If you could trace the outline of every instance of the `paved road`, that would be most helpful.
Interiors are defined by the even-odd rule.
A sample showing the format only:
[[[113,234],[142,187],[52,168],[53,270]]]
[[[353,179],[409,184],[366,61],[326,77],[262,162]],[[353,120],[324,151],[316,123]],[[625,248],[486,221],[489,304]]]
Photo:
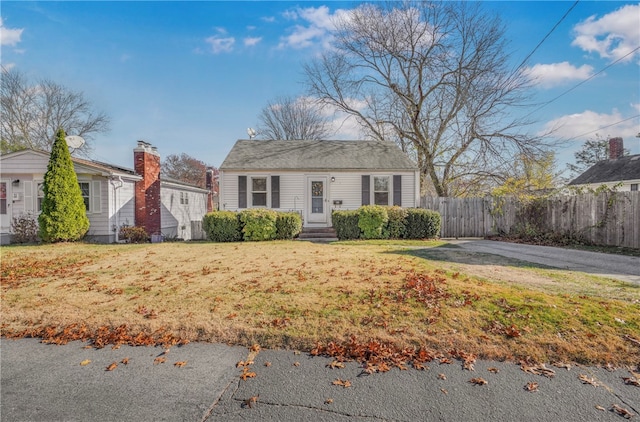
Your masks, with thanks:
[[[329,359],[286,351],[265,350],[255,356],[252,368],[256,378],[240,379],[241,371],[234,364],[249,357],[248,349],[215,344],[191,344],[173,348],[164,356],[161,348],[124,346],[116,350],[109,348],[98,350],[83,348],[84,343],[74,342],[64,346],[44,345],[33,339],[11,340],[2,339],[0,343],[1,357],[1,393],[0,416],[2,421],[325,421],[365,420],[370,421],[599,421],[620,421],[624,419],[609,409],[615,404],[635,414],[640,413],[640,388],[624,384],[622,377],[630,377],[628,370],[620,369],[613,372],[591,367],[575,367],[570,370],[555,368],[556,376],[552,379],[522,371],[516,364],[478,361],[473,372],[463,369],[459,362],[442,365],[432,361],[426,371],[394,369],[384,374],[362,375],[362,368],[352,361],[343,369],[328,369]],[[473,385],[468,381],[477,376],[489,381],[487,385]],[[598,386],[582,383],[578,378],[581,374],[594,379]],[[113,362],[120,362],[129,357],[127,366],[121,363],[111,372],[104,369]],[[333,385],[337,378],[351,381],[351,388]],[[523,387],[530,382],[538,383],[538,392],[528,392]],[[154,364],[156,357],[166,357],[166,363]],[[176,367],[174,362],[187,361],[184,367]],[[246,400],[257,396],[256,401],[246,406]],[[498,367],[499,373],[488,372],[489,367]]]
[[[640,257],[636,257],[576,250],[561,248],[494,241],[473,239],[462,239],[456,240],[446,239],[451,243],[459,246],[468,252],[494,254],[529,262],[574,271],[579,271],[629,282],[640,284]]]

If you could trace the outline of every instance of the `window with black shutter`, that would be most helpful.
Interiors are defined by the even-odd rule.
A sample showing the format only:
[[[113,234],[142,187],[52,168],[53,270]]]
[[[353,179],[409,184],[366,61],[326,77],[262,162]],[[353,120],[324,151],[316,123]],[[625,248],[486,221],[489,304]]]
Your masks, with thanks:
[[[280,177],[278,176],[271,176],[271,208],[280,208]]]
[[[402,206],[402,187],[401,183],[402,177],[401,175],[394,175],[393,178],[393,205],[400,206]]]
[[[370,176],[368,175],[362,175],[362,205],[369,205],[370,203]]]

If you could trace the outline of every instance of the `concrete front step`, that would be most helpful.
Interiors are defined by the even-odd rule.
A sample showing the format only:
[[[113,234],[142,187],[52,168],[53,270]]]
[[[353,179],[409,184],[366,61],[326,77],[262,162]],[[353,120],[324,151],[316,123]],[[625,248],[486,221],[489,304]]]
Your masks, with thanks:
[[[334,228],[310,228],[306,227],[308,228],[303,228],[303,231],[299,234],[298,238],[299,240],[323,242],[338,241]]]

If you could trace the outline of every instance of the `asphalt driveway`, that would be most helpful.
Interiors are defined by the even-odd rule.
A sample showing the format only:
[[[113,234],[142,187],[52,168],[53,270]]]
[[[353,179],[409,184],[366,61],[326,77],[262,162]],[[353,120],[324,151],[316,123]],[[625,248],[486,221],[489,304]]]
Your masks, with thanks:
[[[572,271],[578,271],[628,282],[640,284],[640,257],[627,256],[544,246],[522,244],[506,242],[476,239],[445,239],[450,243],[460,247],[467,252],[500,255],[509,258]]]

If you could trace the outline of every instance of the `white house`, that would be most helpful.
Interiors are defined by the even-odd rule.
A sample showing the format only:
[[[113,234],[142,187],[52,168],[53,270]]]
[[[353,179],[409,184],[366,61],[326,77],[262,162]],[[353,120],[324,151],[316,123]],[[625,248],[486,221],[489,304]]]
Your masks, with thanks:
[[[134,170],[108,164],[72,157],[74,166],[84,199],[90,226],[86,240],[104,243],[118,242],[119,228],[125,226],[143,226],[150,235],[161,235],[167,238],[198,239],[203,237],[198,229],[191,229],[199,227],[210,200],[209,191],[182,182],[160,178],[160,157],[156,149],[146,142],[140,141],[134,151]],[[12,218],[24,214],[32,214],[35,218],[40,211],[43,195],[42,184],[50,156],[47,152],[27,149],[0,156],[0,231],[3,244],[10,243]]]
[[[377,141],[288,141],[238,140],[220,166],[220,209],[236,211],[241,209],[261,207],[284,211],[296,211],[302,214],[305,227],[331,227],[331,210],[355,210],[364,204],[397,205],[404,207],[419,207],[420,180],[417,166],[394,143]]]
[[[637,191],[640,184],[640,154],[624,156],[623,139],[619,137],[609,139],[609,159],[600,161],[595,164],[568,184],[569,186],[595,188],[604,185],[611,187],[615,186],[617,191]]]

